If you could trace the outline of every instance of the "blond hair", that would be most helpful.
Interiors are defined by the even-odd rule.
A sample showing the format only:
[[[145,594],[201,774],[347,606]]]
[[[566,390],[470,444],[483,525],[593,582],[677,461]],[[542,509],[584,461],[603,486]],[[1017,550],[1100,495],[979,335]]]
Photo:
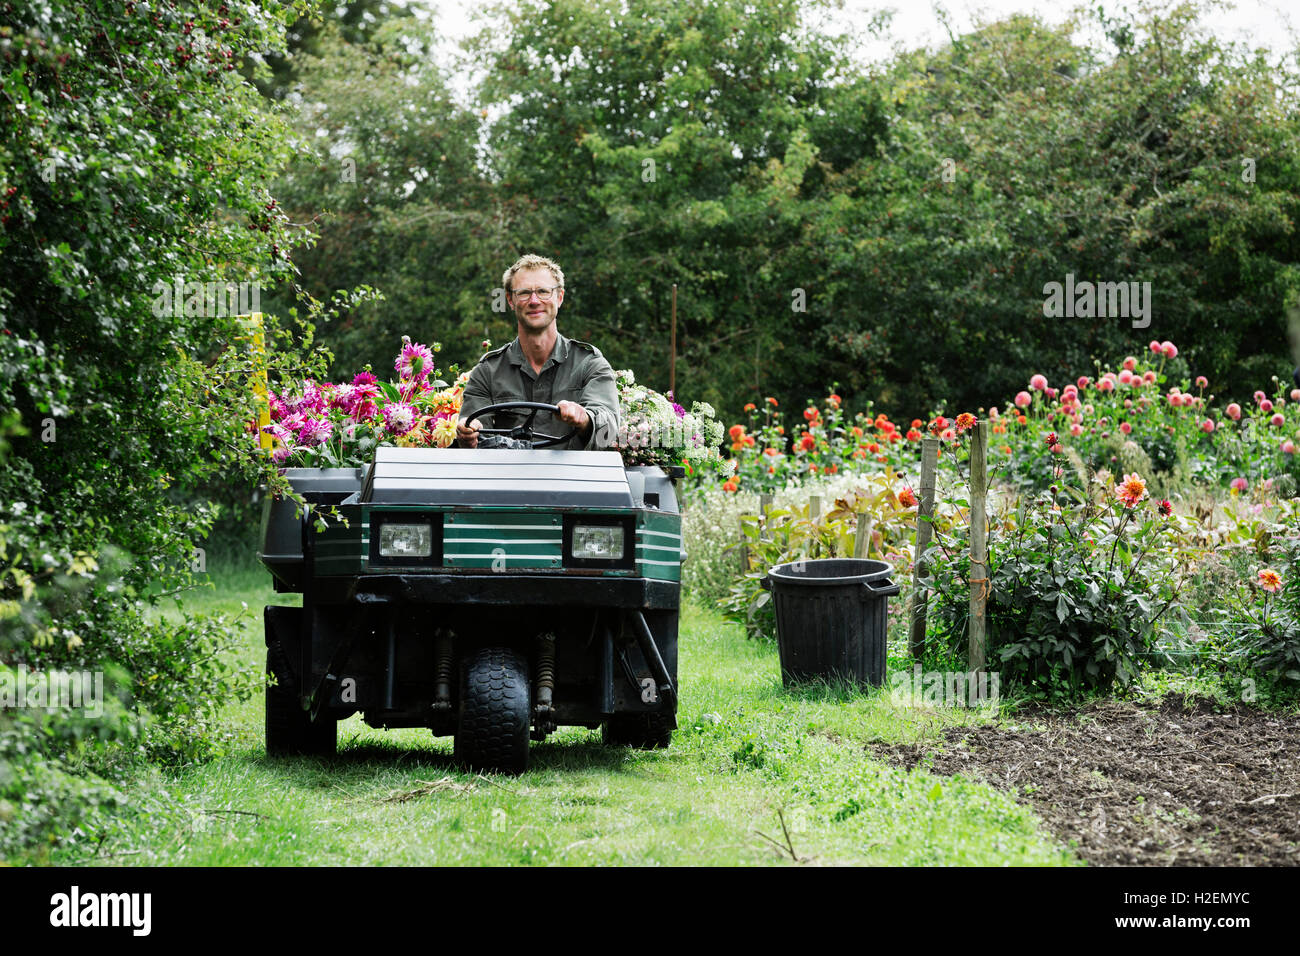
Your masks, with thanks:
[[[558,287],[563,288],[565,283],[563,271],[552,259],[533,254],[527,254],[518,259],[503,275],[502,280],[503,288],[508,292],[512,292],[512,278],[518,271],[542,268],[548,269],[554,278]]]

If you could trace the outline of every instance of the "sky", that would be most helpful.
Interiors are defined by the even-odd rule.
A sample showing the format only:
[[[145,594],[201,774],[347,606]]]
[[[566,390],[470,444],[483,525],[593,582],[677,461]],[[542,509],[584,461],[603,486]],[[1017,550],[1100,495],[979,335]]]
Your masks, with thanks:
[[[894,9],[890,39],[865,43],[865,50],[870,60],[885,59],[890,53],[893,42],[909,48],[924,45],[937,46],[947,37],[931,0],[914,0],[910,3],[885,0],[845,0],[844,8],[836,18],[838,26],[864,25],[874,13],[888,9]],[[1282,51],[1300,26],[1300,0],[1238,0],[1232,9],[1218,9],[1207,14],[1204,22],[1218,36]],[[994,21],[1015,12],[1031,12],[1051,23],[1060,23],[1075,3],[1062,0],[952,0],[944,5],[957,32],[969,29],[978,15]],[[481,0],[424,0],[425,5],[436,11],[437,21],[449,40],[456,41],[474,32],[471,11],[483,6]],[[1112,0],[1105,5],[1110,9],[1120,9],[1120,4]]]

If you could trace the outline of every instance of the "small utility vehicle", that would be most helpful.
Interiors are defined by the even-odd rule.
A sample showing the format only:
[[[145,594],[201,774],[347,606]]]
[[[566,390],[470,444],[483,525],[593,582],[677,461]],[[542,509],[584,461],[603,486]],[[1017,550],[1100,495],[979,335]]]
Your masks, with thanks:
[[[302,592],[302,607],[269,606],[264,610],[267,652],[266,745],[269,755],[334,753],[338,721],[358,712],[373,728],[427,727],[436,735],[453,735],[456,759],[474,769],[521,773],[528,765],[529,744],[565,724],[602,729],[605,743],[646,748],[667,746],[675,726],[680,569],[684,556],[674,479],[659,466],[624,466],[619,452],[558,450],[544,447],[564,439],[531,433],[531,415],[504,443],[526,447],[462,449],[380,447],[366,469],[288,469],[287,479],[311,506],[304,513],[293,501],[271,498],[265,504],[261,558],[280,592]],[[523,405],[510,402],[482,412]]]

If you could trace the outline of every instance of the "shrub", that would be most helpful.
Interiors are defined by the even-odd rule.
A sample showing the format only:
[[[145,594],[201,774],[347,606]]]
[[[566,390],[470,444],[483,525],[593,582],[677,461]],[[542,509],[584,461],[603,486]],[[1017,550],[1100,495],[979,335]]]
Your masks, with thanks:
[[[100,670],[124,712],[94,717],[62,711],[0,715],[0,813],[5,857],[39,854],[80,827],[78,803],[105,808],[114,801],[101,776],[150,751],[189,757],[203,750],[203,725],[225,701],[249,688],[252,678],[231,679],[221,660],[223,622],[167,621],[155,607],[161,595],[193,584],[191,563],[215,516],[195,490],[216,478],[255,474],[255,436],[244,429],[256,414],[250,383],[249,329],[230,314],[252,304],[227,301],[228,282],[260,288],[295,277],[288,251],[307,236],[278,206],[267,187],[290,153],[287,128],[235,68],[243,60],[282,48],[289,7],[232,1],[231,17],[210,5],[22,4],[6,7],[5,88],[22,107],[0,116],[0,455],[0,660],[6,667]],[[299,379],[310,371],[311,325],[282,332],[270,321],[264,330],[274,369]]]
[[[1091,487],[1054,487],[1046,493],[1023,493],[1003,515],[990,521],[988,540],[988,589],[986,625],[990,666],[1000,666],[1006,686],[1025,685],[1054,696],[1107,688],[1116,680],[1125,685],[1137,676],[1143,658],[1155,649],[1155,625],[1178,595],[1160,549],[1169,537],[1171,519],[1162,505],[1147,501],[1145,483],[1134,474],[1112,489],[1110,474],[1101,471]],[[968,527],[955,534],[936,533],[936,549],[929,561],[933,592],[930,637],[951,654],[966,645],[970,595]]]
[[[1258,609],[1241,607],[1241,615],[1245,626],[1239,633],[1231,653],[1237,660],[1292,693],[1300,691],[1300,535],[1293,533],[1278,550],[1279,561],[1276,568],[1260,567],[1255,578],[1246,585],[1248,592],[1258,599]]]
[[[901,571],[910,566],[910,541],[916,522],[916,505],[900,502],[900,494],[906,486],[891,470],[880,475],[859,476],[853,488],[834,500],[831,510],[814,518],[808,503],[769,510],[765,520],[757,516],[744,527],[744,544],[748,552],[751,571],[734,575],[726,597],[719,603],[729,618],[744,623],[749,637],[773,637],[775,624],[769,593],[761,587],[768,571],[774,566],[803,559],[846,557],[854,556],[859,514],[865,514],[870,518],[871,538],[865,556],[892,561]],[[739,549],[739,540],[729,550]]]

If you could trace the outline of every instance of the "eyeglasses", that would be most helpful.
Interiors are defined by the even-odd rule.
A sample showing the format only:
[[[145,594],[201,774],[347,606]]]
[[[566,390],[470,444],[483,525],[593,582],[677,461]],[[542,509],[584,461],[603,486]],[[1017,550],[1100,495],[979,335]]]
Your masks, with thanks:
[[[540,301],[545,302],[549,302],[558,287],[552,287],[550,288],[522,289],[512,292],[512,296],[521,301],[526,302],[531,298],[533,294],[537,295]]]

